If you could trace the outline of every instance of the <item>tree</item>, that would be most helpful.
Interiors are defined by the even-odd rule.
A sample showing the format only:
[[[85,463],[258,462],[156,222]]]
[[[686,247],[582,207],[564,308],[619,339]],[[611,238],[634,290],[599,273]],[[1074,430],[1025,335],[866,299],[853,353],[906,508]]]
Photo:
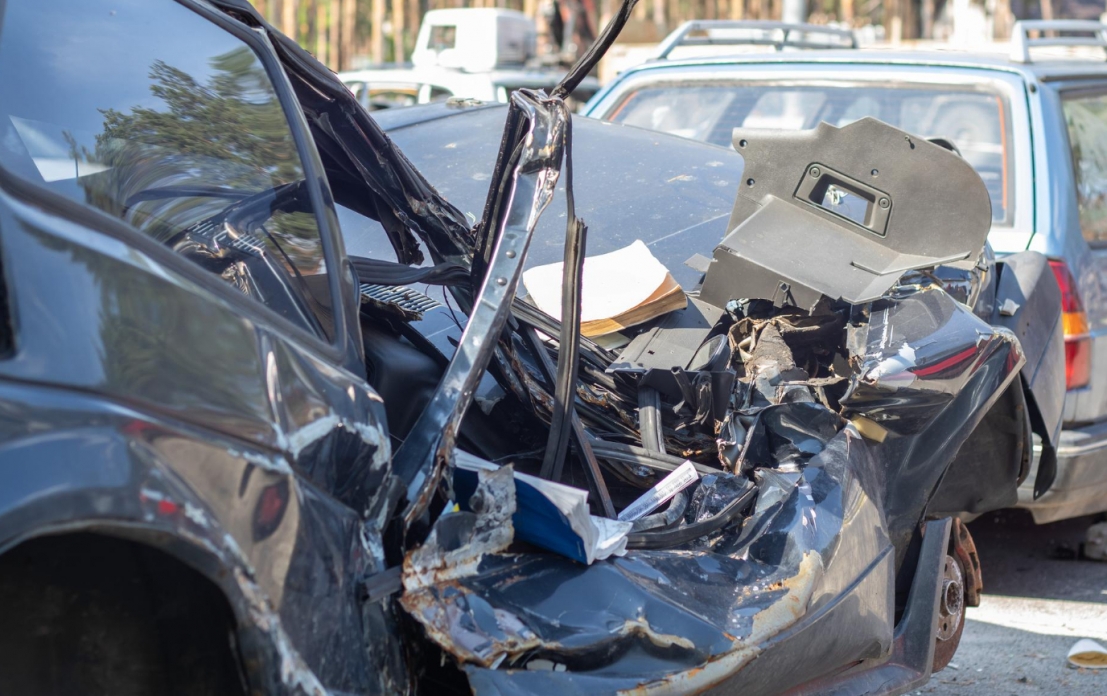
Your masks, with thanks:
[[[71,137],[69,146],[77,156],[109,168],[78,179],[88,203],[120,218],[152,238],[166,242],[191,225],[211,217],[238,199],[190,195],[134,201],[136,193],[165,187],[206,186],[253,194],[305,178],[286,117],[264,68],[251,50],[241,47],[210,59],[206,77],[200,79],[162,61],[154,62],[148,73],[156,104],[103,110],[104,122],[91,153]],[[102,294],[100,328],[106,379],[131,391],[178,404],[198,394],[198,405],[223,404],[229,414],[256,412],[265,399],[254,376],[222,368],[222,361],[234,361],[239,352],[256,350],[252,332],[224,305],[206,300],[155,275],[121,268],[118,260],[74,247],[74,260],[87,266]],[[273,211],[260,236],[269,258],[293,275],[322,273],[320,235],[312,213]]]
[[[154,238],[165,241],[186,226],[204,219],[228,205],[228,199],[199,197],[164,198],[127,204],[139,192],[170,186],[198,185],[254,193],[303,179],[304,173],[285,115],[263,66],[250,48],[240,47],[211,59],[211,75],[202,83],[186,72],[158,60],[150,69],[150,92],[161,103],[156,107],[136,106],[127,111],[104,109],[103,131],[96,136],[95,161],[111,168],[101,174],[80,179],[89,203],[123,219]],[[276,213],[267,226],[301,271],[313,270],[319,257],[319,232],[313,216],[306,213]]]

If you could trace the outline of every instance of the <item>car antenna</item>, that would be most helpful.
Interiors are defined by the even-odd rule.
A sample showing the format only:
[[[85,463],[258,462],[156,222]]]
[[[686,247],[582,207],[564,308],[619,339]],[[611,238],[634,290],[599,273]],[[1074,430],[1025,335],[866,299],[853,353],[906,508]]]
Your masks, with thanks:
[[[552,92],[551,96],[563,99],[572,93],[580,83],[593,69],[606,53],[627,23],[638,0],[624,0],[618,11],[605,27],[597,39],[588,50],[569,70],[566,75]]]

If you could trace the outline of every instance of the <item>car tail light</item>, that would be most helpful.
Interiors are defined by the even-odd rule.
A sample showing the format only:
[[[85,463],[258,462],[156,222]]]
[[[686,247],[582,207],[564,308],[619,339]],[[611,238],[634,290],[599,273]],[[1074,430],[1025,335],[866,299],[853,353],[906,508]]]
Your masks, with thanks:
[[[1072,275],[1064,261],[1052,260],[1049,263],[1061,290],[1062,298],[1062,318],[1065,346],[1066,386],[1069,390],[1086,386],[1090,381],[1092,345],[1087,319]]]

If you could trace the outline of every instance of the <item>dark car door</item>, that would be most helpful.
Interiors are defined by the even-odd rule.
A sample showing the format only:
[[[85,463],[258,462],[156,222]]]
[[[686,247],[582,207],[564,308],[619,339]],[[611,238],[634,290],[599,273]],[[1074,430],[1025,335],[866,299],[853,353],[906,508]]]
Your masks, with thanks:
[[[11,0],[4,5],[0,41],[0,226],[12,349],[0,363],[0,402],[3,412],[0,547],[57,528],[88,529],[171,546],[224,590],[236,612],[245,652],[257,648],[259,660],[246,659],[252,688],[269,693],[315,685],[333,691],[365,693],[389,691],[394,646],[378,632],[392,625],[384,610],[363,609],[353,581],[384,568],[379,524],[367,518],[389,473],[390,449],[381,401],[365,381],[352,278],[347,267],[326,182],[288,82],[263,38],[226,16],[189,3]],[[46,403],[42,390],[64,398]]]

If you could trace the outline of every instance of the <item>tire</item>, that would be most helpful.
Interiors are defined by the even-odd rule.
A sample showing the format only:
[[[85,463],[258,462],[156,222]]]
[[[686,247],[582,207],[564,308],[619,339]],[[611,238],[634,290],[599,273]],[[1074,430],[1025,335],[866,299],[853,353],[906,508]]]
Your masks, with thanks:
[[[161,552],[134,543],[97,535],[71,535],[31,540],[0,558],[0,594],[6,606],[0,624],[0,693],[27,696],[142,696],[161,693],[170,696],[244,694],[237,662],[230,611],[218,590],[192,569]]]

